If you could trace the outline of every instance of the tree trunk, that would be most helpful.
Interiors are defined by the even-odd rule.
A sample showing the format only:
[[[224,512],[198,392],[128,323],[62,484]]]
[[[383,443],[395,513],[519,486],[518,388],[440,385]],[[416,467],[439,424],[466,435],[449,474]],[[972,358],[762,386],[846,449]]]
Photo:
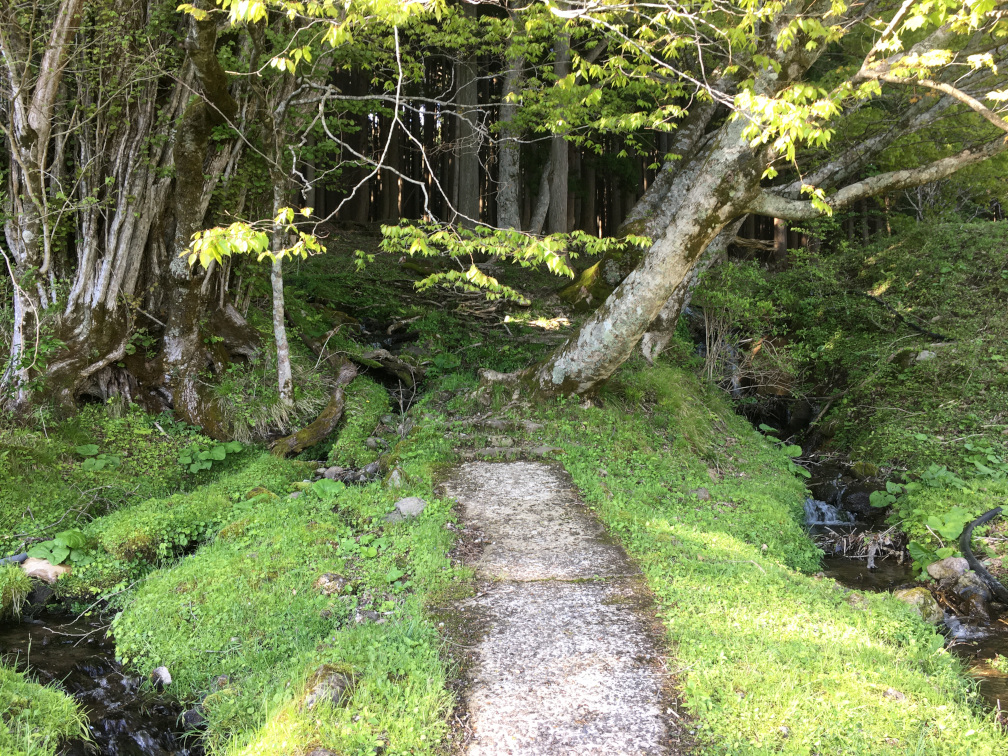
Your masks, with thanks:
[[[535,208],[527,230],[529,234],[537,235],[541,233],[545,222],[550,203],[550,186],[552,170],[552,160],[548,159],[542,170],[537,196]]]
[[[502,99],[500,107],[500,135],[498,151],[499,170],[498,177],[497,208],[497,226],[501,228],[521,230],[519,201],[520,149],[517,130],[514,123],[519,104],[513,99],[519,92],[524,60],[520,57],[511,61],[504,78]]]
[[[457,155],[457,175],[458,175],[456,208],[459,223],[464,227],[472,228],[480,221],[480,171],[479,156],[480,140],[476,120],[477,116],[478,96],[477,81],[478,71],[475,59],[470,57],[455,63],[457,122],[458,126]]]
[[[550,161],[552,168],[550,187],[550,197],[547,229],[549,233],[566,233],[568,229],[568,174],[569,168],[568,145],[563,133],[552,135]],[[569,35],[560,34],[554,45],[555,55],[554,74],[559,81],[570,73]]]
[[[275,258],[271,268],[272,312],[274,336],[277,353],[277,370],[279,398],[282,403],[292,405],[294,398],[290,353],[285,324],[282,261],[281,253],[286,246],[284,223],[274,222],[271,243],[271,248]],[[274,181],[274,218],[286,204],[286,196],[281,181]]]
[[[638,265],[613,292],[600,308],[585,322],[577,335],[572,337],[542,364],[531,369],[529,376],[537,388],[552,393],[587,393],[604,381],[625,361],[671,296],[689,275],[705,250],[727,224],[742,214],[748,202],[757,197],[763,165],[760,155],[741,139],[744,118],[722,126],[715,139],[687,159],[670,181],[650,223],[664,229]]]

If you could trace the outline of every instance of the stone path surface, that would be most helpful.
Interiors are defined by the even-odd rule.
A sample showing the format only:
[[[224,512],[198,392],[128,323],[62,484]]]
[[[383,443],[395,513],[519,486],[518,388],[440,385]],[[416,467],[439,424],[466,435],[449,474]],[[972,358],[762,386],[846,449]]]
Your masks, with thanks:
[[[569,478],[559,466],[532,462],[474,462],[461,465],[445,485],[446,494],[458,500],[466,526],[478,528],[487,544],[472,565],[487,588],[457,608],[482,619],[486,631],[477,641],[466,694],[472,736],[465,749],[466,756],[675,754],[678,734],[666,719],[663,697],[668,682],[663,663],[663,652],[648,613],[650,599],[639,573],[578,499]]]

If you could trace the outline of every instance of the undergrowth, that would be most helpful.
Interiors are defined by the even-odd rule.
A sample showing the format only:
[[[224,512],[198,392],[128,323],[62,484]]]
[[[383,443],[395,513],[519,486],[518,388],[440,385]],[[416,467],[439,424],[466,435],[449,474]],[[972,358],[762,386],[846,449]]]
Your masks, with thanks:
[[[61,743],[73,738],[88,738],[88,733],[84,716],[71,698],[63,692],[32,682],[23,674],[0,665],[0,752],[7,756],[55,756]]]

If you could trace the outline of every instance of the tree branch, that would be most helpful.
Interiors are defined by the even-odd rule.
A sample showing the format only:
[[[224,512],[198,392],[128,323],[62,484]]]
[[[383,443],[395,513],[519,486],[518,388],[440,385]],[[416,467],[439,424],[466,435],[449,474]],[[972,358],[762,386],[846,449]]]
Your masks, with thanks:
[[[886,192],[913,187],[939,180],[957,171],[1000,154],[1008,147],[1008,139],[997,139],[979,148],[971,148],[916,168],[889,172],[870,177],[846,186],[827,199],[828,206],[834,210],[842,209],[859,200]],[[809,220],[824,213],[810,201],[789,199],[771,191],[763,190],[747,208],[746,212],[760,214],[792,221]]]

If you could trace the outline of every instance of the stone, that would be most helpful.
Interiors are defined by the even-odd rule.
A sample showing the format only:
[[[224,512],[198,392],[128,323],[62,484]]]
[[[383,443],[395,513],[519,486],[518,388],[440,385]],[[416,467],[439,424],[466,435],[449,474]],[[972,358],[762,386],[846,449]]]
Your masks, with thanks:
[[[954,592],[959,596],[963,598],[967,598],[974,595],[979,597],[984,601],[989,601],[992,596],[990,589],[984,581],[973,571],[967,571],[958,578],[953,588]]]
[[[366,610],[356,609],[354,615],[354,620],[355,624],[363,624],[369,622],[377,622],[381,616],[378,613],[372,610]]]
[[[916,357],[916,362],[923,362],[932,360],[936,358],[937,356],[936,352],[928,350],[922,350]]]
[[[66,565],[53,565],[47,560],[29,557],[21,565],[22,569],[29,577],[41,580],[50,584],[55,584],[58,578],[63,575],[71,572],[71,568]]]
[[[369,464],[360,469],[361,474],[370,480],[378,476],[380,472],[380,463],[376,461]]]
[[[701,501],[708,501],[712,498],[708,488],[700,487],[689,492],[694,496]]]
[[[266,497],[272,499],[280,498],[275,493],[264,487],[260,486],[248,491],[245,495],[245,500],[250,500],[265,496]]]
[[[514,446],[514,440],[507,436],[489,436],[487,442],[487,447],[494,447],[505,448]]]
[[[382,423],[387,426],[394,427],[395,419],[393,415],[387,414],[380,419]]]
[[[484,425],[490,428],[501,431],[506,430],[508,426],[508,422],[502,419],[493,418],[485,421]]]
[[[522,421],[522,425],[525,431],[530,434],[542,430],[544,426],[542,424],[527,420]]]
[[[346,471],[341,467],[337,466],[333,466],[326,469],[323,474],[324,478],[332,480],[341,479],[344,475]]]
[[[397,467],[392,470],[387,479],[386,484],[389,488],[402,488],[404,481],[404,475],[400,468]]]
[[[339,756],[336,752],[328,749],[322,748],[316,748],[309,752],[306,756]]]
[[[943,619],[944,614],[934,598],[926,588],[917,587],[898,590],[893,593],[894,598],[911,606],[927,624],[936,624]]]
[[[202,729],[206,726],[207,720],[199,707],[195,707],[184,712],[181,717],[183,727],[187,731]]]
[[[297,499],[301,497],[302,496],[302,492],[301,491],[297,491],[290,494],[289,494],[288,498],[294,500],[292,499]]]
[[[334,573],[325,573],[318,577],[314,584],[315,589],[325,595],[342,594],[349,582],[345,577]]]
[[[962,557],[948,557],[928,565],[927,570],[928,574],[934,579],[939,581],[950,579],[955,579],[966,573],[969,569],[969,565],[966,559]]]
[[[554,453],[560,453],[564,451],[561,448],[547,445],[543,445],[532,448],[530,452],[533,456],[541,458],[548,456]]]
[[[320,702],[327,701],[336,706],[346,703],[353,686],[352,679],[348,676],[327,665],[323,665],[316,670],[309,685],[309,691],[305,698],[303,706],[306,710],[311,710]]]
[[[907,700],[907,696],[903,693],[891,687],[890,687],[885,690],[883,695],[887,698],[897,701],[901,702],[905,702]]]
[[[149,676],[150,681],[159,691],[171,685],[172,678],[168,669],[166,666],[158,666]]]
[[[368,449],[372,450],[376,450],[379,446],[379,442],[377,438],[370,436],[365,441],[365,445]]]
[[[405,517],[416,517],[423,511],[427,504],[427,502],[421,498],[413,496],[402,499],[395,503],[396,510]]]

